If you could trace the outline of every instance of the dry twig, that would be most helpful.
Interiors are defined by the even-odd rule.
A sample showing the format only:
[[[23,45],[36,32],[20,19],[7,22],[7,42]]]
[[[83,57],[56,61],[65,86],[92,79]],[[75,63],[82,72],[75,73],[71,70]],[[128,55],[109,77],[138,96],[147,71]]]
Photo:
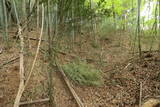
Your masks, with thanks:
[[[16,57],[10,60],[5,62],[2,64],[0,64],[0,69],[4,66],[13,62],[19,59],[21,57],[17,56],[19,57]]]
[[[44,98],[46,99],[41,99],[33,101],[20,102],[19,106],[20,105],[28,105],[37,103],[48,102],[49,100],[49,98]]]

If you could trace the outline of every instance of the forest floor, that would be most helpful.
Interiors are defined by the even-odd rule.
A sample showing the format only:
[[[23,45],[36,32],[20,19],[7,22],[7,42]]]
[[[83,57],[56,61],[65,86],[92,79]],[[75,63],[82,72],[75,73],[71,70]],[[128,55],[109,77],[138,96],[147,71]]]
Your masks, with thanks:
[[[96,44],[91,41],[93,41],[90,36],[81,37],[81,40],[77,38],[71,51],[64,52],[68,54],[58,54],[61,65],[72,61],[76,58],[73,56],[77,56],[84,59],[89,63],[94,65],[97,69],[101,69],[103,72],[103,76],[104,84],[98,87],[90,86],[82,86],[71,82],[76,92],[84,104],[88,107],[138,107],[140,96],[140,88],[142,85],[142,102],[149,98],[160,97],[160,62],[160,54],[156,51],[151,53],[147,52],[143,52],[143,56],[141,60],[138,59],[138,54],[136,53],[134,57],[131,53],[131,49],[129,35],[127,32],[119,32],[113,33],[102,39],[98,37],[98,40]],[[3,50],[0,54],[0,107],[12,107],[16,95],[18,90],[19,82],[19,60],[16,60],[1,67],[1,65],[10,60],[18,57],[19,53],[19,46],[17,42],[11,42],[10,44],[11,48],[7,49],[0,41],[0,49],[3,48]],[[47,66],[47,62],[42,52],[40,52],[32,77],[29,84],[26,89],[22,97],[21,101],[27,101],[39,99],[43,99],[48,97],[47,93],[48,77]],[[55,85],[54,87],[55,99],[58,107],[77,107],[76,103],[74,99],[68,89],[60,73],[58,71],[54,73],[53,80]],[[33,61],[35,53],[37,43],[34,41],[31,42],[32,45],[29,51],[25,56],[25,72],[29,71]],[[48,103],[40,103],[33,105],[26,105],[23,107],[37,107],[39,106],[44,107],[48,107]],[[70,40],[66,41],[67,36],[62,42],[62,47],[65,46],[70,45]],[[32,31],[30,35],[39,35],[37,32]],[[42,43],[42,48],[44,48]]]

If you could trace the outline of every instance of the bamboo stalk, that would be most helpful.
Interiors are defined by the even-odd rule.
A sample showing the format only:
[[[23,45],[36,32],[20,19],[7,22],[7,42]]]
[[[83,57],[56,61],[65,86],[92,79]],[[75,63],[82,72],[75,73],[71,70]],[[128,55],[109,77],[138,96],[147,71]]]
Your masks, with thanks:
[[[27,76],[25,84],[24,82],[24,78],[25,80],[24,75],[24,71],[23,62],[24,64],[23,57],[23,50],[24,46],[23,37],[21,33],[23,32],[21,32],[22,30],[20,26],[19,27],[19,34],[21,42],[21,46],[20,59],[20,81],[19,90],[14,103],[14,107],[19,107],[21,97],[28,83],[33,72],[34,67],[37,59],[41,43],[41,41],[43,33],[44,18],[44,7],[42,3],[42,24],[41,33],[40,35],[38,44],[36,54],[32,65],[31,70],[29,73],[28,78]]]
[[[25,78],[24,75],[24,53],[23,55],[24,51],[24,41],[23,37],[21,33],[21,29],[22,30],[20,26],[19,30],[19,34],[21,42],[20,45],[21,43],[20,57],[20,81],[18,93],[15,100],[14,105],[14,107],[19,107],[19,103],[24,89],[23,90]]]
[[[46,99],[41,99],[32,101],[20,102],[19,106],[20,105],[28,105],[37,103],[48,102],[49,100],[49,98],[44,98]]]
[[[4,18],[3,16],[4,22],[4,32],[5,30],[4,35],[4,40],[6,40],[7,42],[8,38],[8,20],[6,19],[8,19],[7,15],[6,4],[5,6],[6,0],[2,0],[3,8]]]
[[[41,31],[38,44],[35,57],[33,63],[32,64],[31,71],[30,71],[25,83],[25,88],[28,83],[33,72],[33,70],[35,66],[36,61],[39,53],[41,42],[43,34],[44,22],[44,7],[42,3],[42,24]]]
[[[15,1],[13,0],[14,9],[16,14],[17,23],[18,29],[18,34],[20,38],[20,56],[19,54],[20,60],[20,73],[19,71],[20,75],[20,80],[19,89],[14,103],[14,107],[19,107],[19,103],[23,92],[24,83],[25,79],[24,74],[24,39],[22,33],[22,29],[20,25],[18,16],[16,8]]]
[[[63,78],[71,93],[76,101],[76,102],[78,106],[79,107],[85,107],[81,100],[71,85],[67,77],[62,69],[59,65],[60,64],[56,64],[60,72],[63,77]]]
[[[0,69],[4,66],[15,61],[19,59],[20,57],[19,56],[17,57],[12,59],[8,61],[7,61],[0,65]]]

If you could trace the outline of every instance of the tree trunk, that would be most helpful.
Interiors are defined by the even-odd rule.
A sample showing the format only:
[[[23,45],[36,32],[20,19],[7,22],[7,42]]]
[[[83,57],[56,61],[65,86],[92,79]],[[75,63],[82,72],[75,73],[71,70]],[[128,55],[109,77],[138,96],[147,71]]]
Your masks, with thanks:
[[[141,4],[141,0],[138,0],[138,14],[137,25],[137,29],[138,43],[139,55],[140,59],[142,55],[141,50],[141,37],[140,30],[141,32],[140,21],[140,16],[141,18],[140,14],[141,16],[140,12]]]
[[[7,40],[8,42],[8,20],[6,8],[6,1],[4,0],[2,0],[3,10],[3,18],[4,24],[3,22],[4,26],[4,35],[3,33],[4,37],[4,42],[5,40],[7,44],[8,44]]]

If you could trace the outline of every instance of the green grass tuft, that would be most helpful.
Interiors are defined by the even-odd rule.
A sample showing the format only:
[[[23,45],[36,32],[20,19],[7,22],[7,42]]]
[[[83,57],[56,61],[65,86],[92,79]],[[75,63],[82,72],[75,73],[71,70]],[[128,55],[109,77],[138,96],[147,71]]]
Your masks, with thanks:
[[[95,69],[92,65],[85,63],[87,62],[78,61],[80,62],[75,62],[67,64],[63,66],[63,69],[67,76],[76,83],[80,84],[81,85],[97,86],[99,86],[103,84],[102,76],[102,72],[99,70]]]

